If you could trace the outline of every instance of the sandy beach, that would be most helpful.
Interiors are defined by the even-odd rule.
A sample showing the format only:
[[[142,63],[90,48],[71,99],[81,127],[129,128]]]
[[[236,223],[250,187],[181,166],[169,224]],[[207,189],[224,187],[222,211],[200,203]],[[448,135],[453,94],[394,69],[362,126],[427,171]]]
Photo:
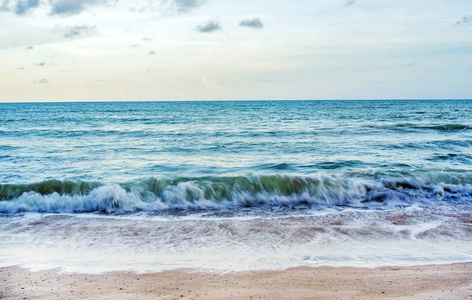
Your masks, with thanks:
[[[472,299],[472,263],[461,263],[459,264],[400,267],[386,267],[373,269],[345,267],[341,268],[325,267],[315,268],[301,267],[278,271],[257,271],[220,274],[191,270],[174,270],[150,274],[114,273],[99,275],[75,274],[62,274],[56,270],[33,272],[17,267],[0,268],[0,298],[11,299],[172,299],[180,298],[189,299],[384,299],[389,298],[400,299]]]

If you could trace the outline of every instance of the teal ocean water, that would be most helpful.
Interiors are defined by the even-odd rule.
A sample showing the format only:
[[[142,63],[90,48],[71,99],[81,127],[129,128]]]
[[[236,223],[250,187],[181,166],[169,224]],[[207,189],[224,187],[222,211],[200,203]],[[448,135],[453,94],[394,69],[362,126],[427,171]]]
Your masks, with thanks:
[[[463,261],[472,259],[472,100],[379,101],[275,101],[165,102],[51,103],[0,103],[0,266],[17,264],[33,268],[62,268],[67,271],[96,272],[117,270],[152,271],[176,267],[214,268],[225,270],[280,268],[301,265],[351,265],[372,266]]]

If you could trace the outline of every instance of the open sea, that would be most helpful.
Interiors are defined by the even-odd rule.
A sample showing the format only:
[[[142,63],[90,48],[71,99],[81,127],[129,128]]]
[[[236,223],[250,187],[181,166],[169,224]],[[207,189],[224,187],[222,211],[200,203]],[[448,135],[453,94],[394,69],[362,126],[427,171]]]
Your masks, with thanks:
[[[274,101],[38,103],[0,103],[0,267],[16,265],[34,270],[57,268],[65,272],[98,273],[114,271],[152,272],[176,268],[190,268],[221,271],[280,269],[297,266],[353,266],[370,267],[446,263],[472,261],[472,100],[443,100],[399,101]]]

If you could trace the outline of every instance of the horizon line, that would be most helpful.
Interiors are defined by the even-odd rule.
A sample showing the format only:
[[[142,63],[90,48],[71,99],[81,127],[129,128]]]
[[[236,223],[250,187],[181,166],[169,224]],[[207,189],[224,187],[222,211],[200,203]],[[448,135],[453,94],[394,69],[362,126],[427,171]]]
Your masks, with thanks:
[[[188,100],[64,100],[66,101],[54,100],[48,101],[40,100],[16,101],[4,102],[0,101],[0,104],[21,104],[44,103],[103,103],[146,102],[260,102],[283,101],[468,101],[472,100],[472,98],[402,98],[380,99],[376,99],[373,98],[369,99],[244,99],[224,100],[226,99],[217,100],[213,99],[201,100],[192,99]]]

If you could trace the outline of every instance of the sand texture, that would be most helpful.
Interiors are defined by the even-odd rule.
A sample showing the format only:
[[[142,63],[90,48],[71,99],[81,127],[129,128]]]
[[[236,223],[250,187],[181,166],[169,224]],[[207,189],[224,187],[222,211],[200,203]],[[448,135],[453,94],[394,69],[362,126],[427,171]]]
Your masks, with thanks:
[[[151,274],[113,273],[101,275],[71,274],[62,274],[56,270],[33,272],[17,267],[0,268],[0,298],[13,299],[221,299],[390,299],[472,299],[472,263],[463,263],[459,264],[401,267],[387,267],[374,269],[345,267],[341,268],[326,267],[316,268],[302,267],[289,269],[282,271],[257,271],[220,274],[190,270],[174,270]]]

